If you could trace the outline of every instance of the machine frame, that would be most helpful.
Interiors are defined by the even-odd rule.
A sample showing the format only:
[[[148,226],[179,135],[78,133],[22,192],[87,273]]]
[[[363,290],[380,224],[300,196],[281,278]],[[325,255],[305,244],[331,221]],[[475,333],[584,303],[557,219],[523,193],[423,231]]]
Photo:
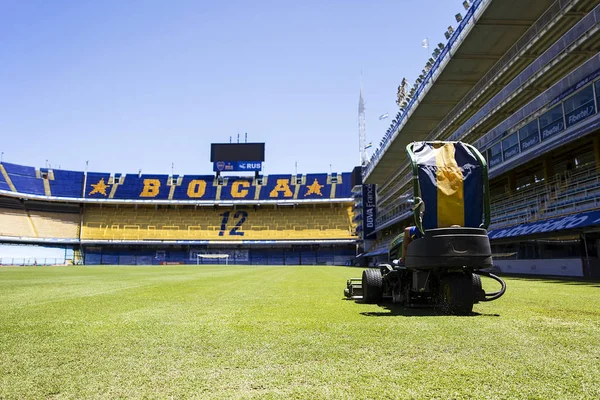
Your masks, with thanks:
[[[384,301],[390,301],[412,307],[417,306],[435,307],[444,313],[465,315],[471,313],[474,305],[480,302],[496,300],[506,292],[506,285],[502,279],[488,271],[493,265],[490,245],[487,231],[490,221],[489,186],[487,164],[484,158],[477,149],[470,145],[462,143],[478,161],[482,169],[483,189],[483,221],[478,228],[454,226],[424,230],[422,222],[422,215],[425,204],[421,196],[417,158],[413,150],[414,145],[419,142],[412,142],[405,149],[411,161],[413,178],[414,208],[415,224],[424,237],[410,243],[407,247],[404,265],[400,263],[403,235],[399,235],[391,242],[388,253],[389,259],[388,263],[381,264],[375,269],[363,270],[362,277],[349,279],[344,293],[346,297],[368,303],[378,303]],[[499,291],[487,293],[482,289],[481,276],[489,277],[500,283],[501,287]],[[460,142],[426,142],[433,146],[448,143]]]

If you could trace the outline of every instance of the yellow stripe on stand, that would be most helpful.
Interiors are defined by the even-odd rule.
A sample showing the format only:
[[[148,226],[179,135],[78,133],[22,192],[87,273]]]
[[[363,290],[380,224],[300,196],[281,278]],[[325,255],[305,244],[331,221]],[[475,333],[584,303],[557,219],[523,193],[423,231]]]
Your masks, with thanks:
[[[17,192],[17,191],[9,176],[4,167],[1,163],[0,165],[0,172],[3,176],[9,187],[13,192]]]
[[[438,227],[449,227],[453,225],[457,225],[464,226],[464,199],[463,176],[455,158],[455,149],[453,143],[445,143],[435,149],[436,153],[437,177],[437,209]]]
[[[51,191],[50,185],[49,183],[49,179],[43,179],[43,184],[46,197],[47,196],[52,196]]]

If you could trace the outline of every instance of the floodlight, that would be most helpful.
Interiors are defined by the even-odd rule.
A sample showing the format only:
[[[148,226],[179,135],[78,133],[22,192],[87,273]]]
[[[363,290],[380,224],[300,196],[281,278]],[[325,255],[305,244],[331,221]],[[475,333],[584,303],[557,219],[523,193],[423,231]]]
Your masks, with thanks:
[[[456,22],[459,23],[463,20],[461,19],[463,19],[461,14],[459,13],[458,12],[455,16]]]
[[[465,0],[466,1],[462,1],[464,2],[462,3],[465,10],[468,10],[469,6],[470,6],[469,1]]]

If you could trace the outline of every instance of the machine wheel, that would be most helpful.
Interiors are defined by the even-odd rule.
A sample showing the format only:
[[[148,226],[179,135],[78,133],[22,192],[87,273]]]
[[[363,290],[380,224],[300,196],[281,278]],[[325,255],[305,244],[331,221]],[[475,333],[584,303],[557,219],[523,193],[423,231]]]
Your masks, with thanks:
[[[382,276],[380,270],[376,269],[368,269],[363,271],[362,277],[363,297],[363,302],[372,304],[381,301],[383,295],[382,280]]]
[[[472,278],[468,274],[460,273],[451,273],[442,277],[440,281],[440,287],[439,306],[444,314],[466,315],[472,312],[474,300],[474,294]]]
[[[472,282],[474,298],[474,302],[475,304],[479,303],[480,300],[485,300],[485,293],[482,287],[481,277],[477,274],[476,273],[472,273]]]

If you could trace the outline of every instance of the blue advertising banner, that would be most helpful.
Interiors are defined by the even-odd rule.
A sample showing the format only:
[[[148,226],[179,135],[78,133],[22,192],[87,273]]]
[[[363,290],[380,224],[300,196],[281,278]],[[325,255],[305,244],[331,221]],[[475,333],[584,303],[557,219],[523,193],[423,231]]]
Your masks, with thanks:
[[[262,167],[262,162],[252,161],[219,161],[213,163],[213,172],[245,171],[261,171]]]
[[[549,104],[551,106],[559,102],[567,97],[574,92],[593,80],[600,75],[600,70],[596,70],[596,71],[592,73],[567,89],[553,99]]]
[[[364,184],[362,187],[362,209],[363,207],[362,214],[363,220],[364,238],[368,239],[372,234],[375,229],[376,211],[377,202],[376,201],[376,185],[372,184]]]
[[[532,223],[489,231],[488,235],[491,240],[496,239],[534,234],[539,233],[545,233],[568,229],[579,228],[600,224],[600,210],[588,212]]]

